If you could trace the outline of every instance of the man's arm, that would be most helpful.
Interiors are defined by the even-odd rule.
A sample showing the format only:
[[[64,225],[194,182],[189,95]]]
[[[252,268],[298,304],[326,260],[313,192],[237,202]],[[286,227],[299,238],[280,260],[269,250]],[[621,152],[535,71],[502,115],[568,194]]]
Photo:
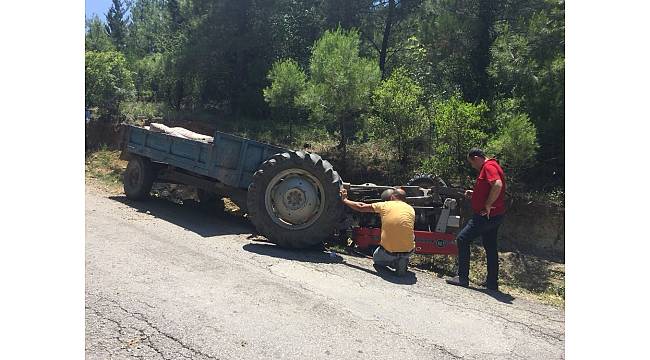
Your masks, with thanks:
[[[374,212],[374,210],[372,204],[369,204],[361,202],[355,202],[348,199],[347,198],[347,190],[342,188],[341,192],[341,196],[343,203],[352,209],[356,211],[363,212]]]
[[[499,180],[491,181],[490,184],[491,188],[488,197],[486,201],[485,206],[484,212],[486,213],[488,220],[489,218],[493,203],[495,202],[499,195],[503,186],[502,180],[498,179]]]

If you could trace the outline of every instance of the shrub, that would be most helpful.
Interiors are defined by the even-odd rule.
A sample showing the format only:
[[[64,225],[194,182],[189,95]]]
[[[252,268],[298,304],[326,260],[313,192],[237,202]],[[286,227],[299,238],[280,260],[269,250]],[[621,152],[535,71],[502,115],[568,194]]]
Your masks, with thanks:
[[[123,101],[132,98],[134,90],[133,77],[131,71],[127,68],[127,64],[123,54],[115,51],[106,51],[102,52],[92,51],[85,52],[85,104],[87,108],[94,107],[98,107],[101,117],[112,116],[117,115],[119,111],[119,104]]]
[[[488,143],[486,150],[489,154],[496,156],[504,167],[507,168],[510,176],[516,179],[521,173],[524,170],[531,167],[534,163],[535,156],[539,146],[537,142],[537,134],[536,129],[526,113],[515,113],[508,116],[504,124],[498,132],[496,137]]]
[[[385,139],[396,148],[400,164],[405,167],[409,162],[415,139],[421,136],[422,131],[427,128],[428,120],[425,109],[420,102],[423,91],[421,87],[407,75],[405,70],[400,68],[395,70],[390,77],[377,87],[373,93],[372,101],[373,115],[368,119],[374,139]]]
[[[450,180],[456,180],[460,185],[468,181],[467,176],[471,175],[470,168],[467,163],[467,152],[474,147],[484,147],[487,137],[486,133],[482,130],[484,116],[487,111],[487,106],[482,102],[478,105],[463,101],[458,94],[449,99],[435,102],[432,106],[435,136],[433,148],[435,154],[423,162],[421,171],[434,173]]]

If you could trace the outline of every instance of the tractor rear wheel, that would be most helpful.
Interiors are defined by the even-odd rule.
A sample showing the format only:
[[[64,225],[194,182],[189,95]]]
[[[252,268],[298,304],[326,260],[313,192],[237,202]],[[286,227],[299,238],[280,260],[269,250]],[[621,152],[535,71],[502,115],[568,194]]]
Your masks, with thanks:
[[[343,213],[343,205],[340,198],[341,179],[330,163],[318,155],[300,151],[296,152],[292,151],[275,155],[263,163],[255,174],[248,189],[247,200],[248,213],[251,221],[258,231],[272,242],[284,247],[295,248],[303,248],[313,246],[331,238]]]

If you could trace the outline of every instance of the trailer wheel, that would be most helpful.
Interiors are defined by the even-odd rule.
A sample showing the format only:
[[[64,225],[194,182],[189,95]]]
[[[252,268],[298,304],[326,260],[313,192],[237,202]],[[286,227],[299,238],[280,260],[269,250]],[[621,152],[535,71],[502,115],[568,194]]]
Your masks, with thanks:
[[[123,181],[124,191],[128,199],[140,200],[149,196],[155,177],[154,171],[150,160],[139,156],[134,156],[129,161],[125,172],[123,176]]]
[[[338,174],[329,162],[314,154],[299,151],[277,154],[263,163],[255,174],[248,189],[247,200],[248,213],[251,221],[258,231],[272,242],[284,247],[295,248],[303,248],[319,244],[331,238],[342,215],[343,207],[339,193],[342,182]]]

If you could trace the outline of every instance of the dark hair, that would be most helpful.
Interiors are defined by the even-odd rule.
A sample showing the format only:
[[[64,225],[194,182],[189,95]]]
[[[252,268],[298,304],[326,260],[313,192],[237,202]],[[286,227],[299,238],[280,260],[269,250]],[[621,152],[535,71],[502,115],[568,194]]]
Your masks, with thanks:
[[[478,148],[472,148],[468,153],[468,157],[480,157],[485,159],[486,157],[485,153],[480,149]]]

